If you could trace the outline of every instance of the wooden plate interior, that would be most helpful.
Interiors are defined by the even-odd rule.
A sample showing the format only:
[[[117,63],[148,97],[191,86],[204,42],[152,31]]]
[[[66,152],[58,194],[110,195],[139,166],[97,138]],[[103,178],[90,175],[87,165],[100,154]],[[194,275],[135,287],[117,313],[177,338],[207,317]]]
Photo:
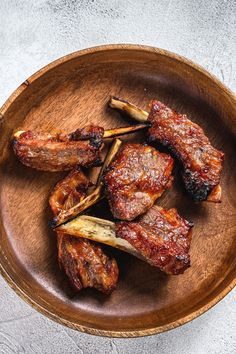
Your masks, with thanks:
[[[0,254],[2,273],[17,292],[42,312],[62,323],[81,330],[97,334],[119,336],[133,336],[150,334],[175,327],[197,316],[215,303],[228,292],[235,282],[236,222],[236,186],[235,121],[235,99],[214,80],[204,72],[173,55],[160,51],[129,46],[105,48],[87,51],[63,58],[55,64],[35,75],[23,84],[0,111],[2,121],[0,151],[1,155],[0,188],[1,231]],[[191,268],[180,276],[168,276],[143,262],[118,251],[108,250],[116,256],[120,270],[120,277],[117,289],[111,296],[104,296],[93,290],[84,290],[76,295],[69,286],[66,277],[58,270],[55,238],[47,224],[49,218],[48,197],[53,186],[66,173],[54,173],[38,172],[20,164],[15,157],[9,143],[13,130],[18,128],[48,131],[61,129],[70,132],[89,123],[99,124],[107,128],[129,125],[127,118],[108,108],[107,102],[111,94],[125,98],[147,110],[151,98],[157,98],[178,111],[188,114],[191,119],[202,126],[214,146],[224,151],[226,155],[222,179],[223,201],[217,205],[208,203],[194,204],[184,191],[176,163],[174,186],[157,202],[164,207],[177,207],[182,216],[193,221],[195,225],[191,249]],[[106,218],[110,217],[106,202],[91,211],[96,215]],[[139,134],[126,140],[144,141],[144,136]]]

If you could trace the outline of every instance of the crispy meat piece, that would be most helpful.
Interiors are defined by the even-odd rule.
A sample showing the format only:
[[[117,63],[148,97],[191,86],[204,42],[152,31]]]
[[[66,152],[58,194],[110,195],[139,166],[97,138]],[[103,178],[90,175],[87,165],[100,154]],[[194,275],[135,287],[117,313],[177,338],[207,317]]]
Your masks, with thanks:
[[[31,131],[19,132],[14,136],[13,147],[15,154],[24,165],[40,170],[47,171],[64,171],[72,169],[78,165],[88,167],[97,165],[101,162],[100,157],[100,151],[102,146],[103,128],[99,127],[90,126],[82,129],[78,129],[73,133],[69,134],[59,133],[51,134],[43,133],[39,133]]]
[[[114,258],[109,259],[100,246],[94,242],[76,237],[71,236],[65,233],[57,232],[58,250],[58,256],[60,268],[63,270],[68,277],[73,287],[77,290],[88,287],[93,287],[104,293],[108,294],[115,289],[118,279],[119,270],[116,262]],[[86,195],[89,184],[89,182],[85,175],[78,169],[70,172],[66,178],[58,182],[53,191],[50,197],[49,202],[54,215],[58,215],[61,210],[69,209],[82,200]]]
[[[62,210],[66,210],[82,200],[86,196],[87,190],[90,184],[90,182],[88,179],[80,169],[74,169],[63,179],[57,183],[52,192],[49,199],[49,203],[54,215],[58,215]]]
[[[104,293],[109,294],[115,289],[118,277],[118,269],[117,264],[114,258],[110,259],[107,257],[100,246],[87,240],[78,238],[60,233],[58,233],[58,255],[61,267],[63,268],[71,283],[76,290],[88,287],[92,287]]]
[[[139,144],[126,144],[118,153],[110,166],[104,176],[105,185],[110,207],[115,218],[123,220],[131,220],[144,213],[152,206],[157,198],[161,196],[164,191],[172,185],[173,178],[171,174],[173,166],[173,160],[169,155],[161,153],[152,147]]]
[[[185,269],[189,266],[189,257],[188,253],[190,244],[193,224],[181,218],[177,213],[176,209],[166,210],[158,206],[154,206],[143,216],[138,218],[132,222],[124,221],[114,222],[85,215],[81,215],[77,217],[69,222],[58,227],[59,231],[63,233],[67,233],[76,237],[80,237],[108,245],[124,251],[149,263],[154,266],[158,267],[162,270],[169,274],[178,274],[183,273]]]
[[[134,222],[120,222],[116,224],[116,236],[128,241],[150,264],[159,268],[166,273],[175,275],[183,273],[190,265],[190,257],[188,253],[189,252],[191,237],[191,229],[193,225],[179,216],[176,209],[166,210],[159,206],[155,205],[143,216]]]
[[[70,135],[69,134],[70,140],[76,140],[74,141],[83,140],[89,140],[91,145],[97,148],[100,148],[102,145],[104,133],[104,128],[97,126],[89,125],[91,126],[87,126],[81,129],[77,129],[74,133],[73,131]]]
[[[181,161],[184,169],[183,174],[183,179],[187,190],[192,196],[195,201],[202,201],[208,199],[209,201],[220,202],[221,190],[219,185],[224,153],[213,148],[209,140],[205,135],[201,127],[191,121],[184,115],[179,114],[169,108],[159,101],[154,100],[151,104],[151,109],[148,119],[152,125],[148,132],[149,136],[149,141],[157,141],[169,147],[177,158]]]

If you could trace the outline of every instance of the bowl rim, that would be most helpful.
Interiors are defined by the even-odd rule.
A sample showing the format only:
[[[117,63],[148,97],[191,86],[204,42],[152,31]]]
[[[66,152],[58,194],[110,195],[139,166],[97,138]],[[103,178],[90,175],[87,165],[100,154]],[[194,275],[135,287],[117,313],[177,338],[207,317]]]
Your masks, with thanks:
[[[164,332],[178,327],[189,322],[206,312],[224,298],[236,285],[236,277],[231,280],[228,285],[217,294],[214,298],[204,305],[178,320],[173,321],[167,324],[146,329],[128,330],[118,331],[98,329],[69,321],[57,315],[43,306],[26,293],[14,280],[4,267],[0,258],[0,273],[11,288],[15,291],[18,296],[32,306],[37,311],[51,319],[70,328],[90,334],[109,337],[138,337],[152,335]],[[4,121],[4,115],[13,103],[29,85],[49,71],[66,62],[85,55],[106,51],[122,50],[129,51],[139,51],[153,53],[167,57],[171,59],[185,64],[191,68],[199,72],[215,83],[216,85],[228,95],[230,99],[236,102],[236,95],[215,76],[201,66],[186,58],[173,52],[152,46],[133,44],[110,44],[106,45],[96,46],[76,51],[61,57],[49,63],[37,71],[27,79],[14,91],[0,108],[0,123]]]

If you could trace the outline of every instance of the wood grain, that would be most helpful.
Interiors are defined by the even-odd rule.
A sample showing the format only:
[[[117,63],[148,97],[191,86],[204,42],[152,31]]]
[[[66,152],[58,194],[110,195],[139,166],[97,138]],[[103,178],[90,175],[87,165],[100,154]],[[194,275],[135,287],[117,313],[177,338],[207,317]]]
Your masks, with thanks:
[[[119,45],[93,48],[68,55],[42,69],[31,77],[17,89],[0,110],[1,123],[0,160],[1,167],[0,174],[0,228],[1,232],[0,249],[0,265],[1,273],[17,293],[37,309],[53,319],[70,327],[94,334],[121,337],[139,336],[157,333],[176,327],[198,316],[219,301],[235,286],[236,216],[236,159],[235,154],[236,114],[236,100],[233,94],[216,79],[204,70],[186,59],[165,51],[154,48],[130,45]],[[64,173],[47,173],[34,171],[20,164],[13,154],[9,141],[14,129],[33,129],[45,131],[60,129],[71,131],[90,122],[109,128],[127,125],[127,119],[108,108],[106,104],[111,93],[123,97],[146,110],[150,99],[157,98],[182,113],[187,113],[191,119],[202,126],[215,147],[224,150],[226,157],[222,179],[223,201],[220,205],[194,204],[186,195],[176,168],[176,178],[173,188],[160,199],[160,205],[167,207],[176,207],[184,218],[194,221],[195,226],[191,252],[192,267],[180,276],[167,276],[146,264],[127,255],[111,250],[117,258],[121,273],[118,288],[109,298],[94,291],[84,291],[75,296],[58,268],[56,258],[56,243],[53,233],[48,229],[47,221],[50,216],[48,205],[48,196],[53,185],[62,177]],[[108,219],[109,213],[106,203],[101,203],[92,213]],[[143,141],[144,137],[140,132],[135,140]]]

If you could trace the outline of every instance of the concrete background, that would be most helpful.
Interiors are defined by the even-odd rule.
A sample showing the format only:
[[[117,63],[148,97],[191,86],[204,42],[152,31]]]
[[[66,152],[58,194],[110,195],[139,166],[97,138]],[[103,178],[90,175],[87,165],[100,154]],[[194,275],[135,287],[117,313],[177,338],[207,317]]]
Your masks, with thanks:
[[[146,44],[164,48],[185,56],[202,65],[236,92],[236,0],[230,0],[172,0],[142,0],[111,0],[107,1],[81,0],[0,0],[0,105],[4,102],[13,90],[31,74],[54,59],[76,50],[100,44],[117,43],[135,43]],[[236,353],[236,290],[232,291],[225,299],[201,317],[182,327],[163,334],[137,339],[113,339],[96,337],[74,331],[57,324],[42,316],[25,303],[0,279],[0,354],[25,353],[43,353],[116,354],[163,353],[230,354]]]

